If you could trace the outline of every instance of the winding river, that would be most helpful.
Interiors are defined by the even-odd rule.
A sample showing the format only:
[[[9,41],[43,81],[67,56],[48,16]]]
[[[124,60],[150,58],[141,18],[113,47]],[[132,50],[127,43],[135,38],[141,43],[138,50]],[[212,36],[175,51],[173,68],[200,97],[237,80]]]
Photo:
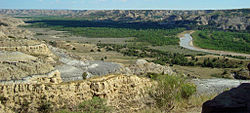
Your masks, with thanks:
[[[248,80],[244,80],[228,79],[218,78],[214,78],[212,79],[193,79],[193,81],[197,86],[197,93],[203,93],[210,94],[217,93],[217,94],[222,92],[226,90],[227,89],[233,88],[238,86],[243,83],[250,83],[250,81]],[[243,56],[249,58],[250,58],[250,55],[248,54],[235,53],[231,52],[222,51],[212,50],[204,49],[193,46],[193,39],[191,35],[189,34],[185,34],[184,37],[180,38],[180,46],[191,50],[203,52],[215,54],[226,55],[239,56]]]
[[[180,39],[180,43],[179,43],[181,47],[183,47],[191,50],[203,52],[215,54],[224,55],[240,56],[247,57],[245,58],[250,58],[250,54],[238,53],[230,52],[226,51],[212,50],[204,49],[193,46],[193,39],[191,35],[189,34],[185,34],[183,38],[182,36]]]

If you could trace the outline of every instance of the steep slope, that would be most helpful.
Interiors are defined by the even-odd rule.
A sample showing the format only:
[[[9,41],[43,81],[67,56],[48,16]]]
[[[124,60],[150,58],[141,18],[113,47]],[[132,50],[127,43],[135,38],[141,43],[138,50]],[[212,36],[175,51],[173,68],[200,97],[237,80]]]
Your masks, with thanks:
[[[0,16],[0,44],[0,82],[3,84],[8,84],[36,82],[46,83],[50,82],[51,78],[56,78],[51,81],[55,82],[56,79],[58,79],[58,83],[61,81],[60,74],[54,68],[50,63],[53,62],[53,58],[57,58],[50,51],[47,46],[47,45],[31,37],[34,34],[27,30],[16,27],[19,25],[23,25],[24,23],[22,20],[9,17],[4,17]],[[39,80],[39,78],[43,78],[43,80]]]
[[[0,97],[6,101],[1,100],[0,106],[0,110],[5,111],[13,107],[15,112],[25,107],[28,108],[27,112],[37,112],[37,108],[42,105],[42,101],[49,102],[53,103],[54,110],[60,108],[64,106],[72,106],[77,105],[85,100],[93,98],[95,96],[101,97],[107,99],[108,105],[113,106],[116,112],[132,112],[143,109],[147,104],[152,103],[152,101],[149,96],[146,89],[151,87],[152,83],[150,79],[137,77],[137,76],[111,75],[102,77],[95,78],[84,81],[73,82],[69,83],[55,84],[18,84],[4,85],[0,85],[0,88],[3,93],[0,93]],[[27,105],[24,103],[30,103]]]

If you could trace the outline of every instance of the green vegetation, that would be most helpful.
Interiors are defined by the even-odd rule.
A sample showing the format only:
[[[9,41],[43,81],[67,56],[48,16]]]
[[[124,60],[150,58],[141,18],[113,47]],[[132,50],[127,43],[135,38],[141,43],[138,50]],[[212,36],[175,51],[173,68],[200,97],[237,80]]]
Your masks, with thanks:
[[[102,22],[81,21],[71,20],[72,21],[62,20],[57,20],[59,21],[53,20],[45,20],[43,21],[31,21],[32,24],[27,27],[29,27],[50,28],[55,30],[68,31],[74,35],[87,37],[90,38],[122,38],[131,37],[135,37],[137,38],[133,41],[140,42],[146,42],[151,44],[155,46],[170,45],[178,45],[179,41],[179,38],[175,36],[177,34],[184,31],[185,30],[184,28],[180,28],[168,29],[159,27],[159,28],[154,24],[150,25],[152,24],[147,25],[145,22],[145,25],[140,23],[140,24],[136,23],[132,24],[124,23],[106,22],[100,23]]]
[[[75,35],[87,37],[92,38],[120,38],[131,37],[135,37],[137,38],[136,41],[147,42],[151,43],[153,45],[178,45],[179,39],[180,38],[173,36],[176,34],[182,31],[184,29],[176,29],[166,30],[156,29],[139,30],[123,28],[112,28],[88,27],[81,27],[73,28],[71,27],[65,28],[61,27],[63,28],[55,28],[58,30],[70,31],[71,32]]]
[[[193,84],[186,82],[185,78],[181,76],[177,75],[152,75],[157,77],[153,77],[158,83],[158,84],[155,90],[150,93],[152,97],[156,100],[156,104],[159,109],[163,112],[169,112],[174,109],[175,105],[176,107],[176,102],[185,100],[190,98],[196,91],[196,86]]]
[[[42,113],[50,113],[53,109],[53,104],[51,102],[47,101],[42,101],[39,107],[38,106],[38,111]]]
[[[107,106],[106,106],[105,102],[106,104],[106,100],[98,97],[94,97],[90,100],[85,101],[78,106],[78,111],[82,112],[95,113],[103,113],[110,112],[111,110],[111,108]]]
[[[66,110],[61,110],[55,113],[110,113],[112,110],[112,108],[106,105],[106,100],[98,97],[94,97],[90,100],[88,100],[83,102],[74,108],[72,109],[74,110],[70,110],[64,109]]]
[[[217,50],[234,51],[232,52],[250,53],[250,33],[231,32],[227,31],[217,31],[207,30],[203,30],[201,31],[197,31],[194,33],[192,35],[194,39],[194,44],[199,47],[204,48]]]
[[[6,104],[6,103],[8,100],[9,99],[1,95],[0,97],[0,101],[2,104]]]
[[[182,54],[186,56],[191,56],[189,55],[198,56],[202,56],[206,55],[206,53],[195,51],[184,48],[178,45],[168,45],[164,46],[154,46],[150,47],[150,48],[163,51],[166,52],[177,53]]]
[[[168,64],[173,65],[173,64],[185,66],[198,66],[216,68],[236,68],[240,67],[244,65],[244,62],[234,60],[230,60],[226,58],[212,58],[214,59],[206,58],[196,58],[195,56],[191,55],[187,55],[158,50],[147,47],[140,45],[127,45],[105,44],[100,44],[100,43],[96,45],[100,48],[105,48],[107,52],[108,51],[116,51],[122,53],[123,55],[130,56],[135,56],[139,58],[152,58],[155,60],[151,60],[155,63],[159,64],[164,65]],[[191,58],[192,59],[188,59],[187,56],[190,56]]]

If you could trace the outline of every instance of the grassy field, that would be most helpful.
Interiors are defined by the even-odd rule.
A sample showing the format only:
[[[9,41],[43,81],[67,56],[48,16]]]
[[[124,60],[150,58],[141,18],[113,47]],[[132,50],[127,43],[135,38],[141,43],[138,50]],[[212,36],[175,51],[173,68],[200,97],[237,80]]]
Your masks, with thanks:
[[[204,78],[213,78],[212,74],[213,75],[221,75],[223,73],[224,69],[218,68],[208,68],[204,67],[192,66],[183,66],[175,65],[171,68],[174,68],[172,69],[178,73],[182,73],[191,77]]]
[[[200,56],[201,55],[202,56],[206,54],[206,53],[195,51],[191,50],[181,47],[178,45],[169,45],[165,46],[150,46],[150,48],[163,51],[166,52],[176,53],[183,54],[189,56],[191,55],[198,56],[196,55]]]
[[[64,49],[68,51],[74,55],[79,56],[84,60],[84,59],[93,60],[103,60],[109,62],[115,62],[123,64],[126,66],[128,66],[135,63],[137,57],[128,56],[124,56],[123,54],[113,51],[107,51],[104,49],[99,48],[94,44],[79,43],[75,42],[57,41],[56,47]]]

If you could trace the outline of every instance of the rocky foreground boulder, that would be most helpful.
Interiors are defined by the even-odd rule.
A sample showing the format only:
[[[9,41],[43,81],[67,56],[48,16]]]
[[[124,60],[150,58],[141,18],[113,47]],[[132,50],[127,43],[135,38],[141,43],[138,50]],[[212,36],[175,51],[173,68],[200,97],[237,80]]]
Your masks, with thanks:
[[[237,87],[232,89],[228,91],[226,91],[220,94],[213,99],[208,101],[203,104],[202,109],[202,113],[250,113],[250,83],[244,83]]]

